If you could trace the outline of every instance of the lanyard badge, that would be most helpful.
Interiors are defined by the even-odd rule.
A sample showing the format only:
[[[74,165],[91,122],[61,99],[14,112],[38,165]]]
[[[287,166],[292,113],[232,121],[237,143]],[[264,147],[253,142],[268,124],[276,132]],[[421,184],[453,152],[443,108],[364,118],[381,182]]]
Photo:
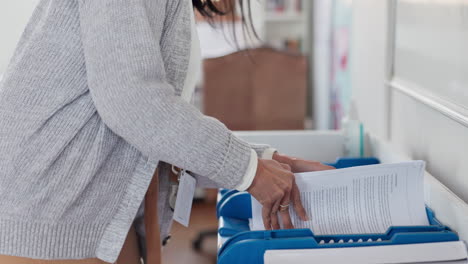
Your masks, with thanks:
[[[177,177],[178,183],[172,184],[171,187],[171,193],[169,199],[170,206],[174,213],[173,219],[185,226],[188,227],[192,205],[196,187],[196,179],[191,175],[184,170],[177,171]]]

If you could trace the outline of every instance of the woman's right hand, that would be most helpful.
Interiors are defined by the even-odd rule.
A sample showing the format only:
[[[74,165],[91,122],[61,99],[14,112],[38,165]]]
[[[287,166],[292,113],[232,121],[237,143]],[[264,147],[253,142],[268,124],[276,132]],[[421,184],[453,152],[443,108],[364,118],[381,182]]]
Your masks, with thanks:
[[[280,229],[278,217],[281,217],[284,228],[291,229],[293,228],[288,206],[292,205],[298,216],[304,221],[308,220],[306,213],[301,201],[299,190],[296,184],[294,175],[291,171],[289,165],[280,163],[274,160],[269,160],[259,159],[256,174],[252,184],[247,191],[263,206],[262,211],[263,222],[266,230],[276,229]]]

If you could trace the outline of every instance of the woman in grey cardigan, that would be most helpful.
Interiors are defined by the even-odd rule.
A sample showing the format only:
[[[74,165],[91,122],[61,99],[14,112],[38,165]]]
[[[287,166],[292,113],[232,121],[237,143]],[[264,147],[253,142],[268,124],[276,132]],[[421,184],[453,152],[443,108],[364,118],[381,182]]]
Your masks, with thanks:
[[[0,263],[114,263],[118,258],[127,237],[135,236],[134,228],[145,216],[143,208],[154,207],[158,214],[157,220],[160,224],[158,242],[167,237],[172,218],[169,200],[171,186],[170,179],[171,164],[189,171],[202,183],[209,183],[214,186],[247,190],[264,205],[263,214],[266,228],[279,228],[278,217],[282,218],[287,228],[292,228],[287,207],[291,204],[302,218],[306,220],[292,172],[330,168],[319,163],[300,160],[280,155],[267,146],[251,145],[239,139],[219,121],[203,115],[181,97],[194,55],[194,40],[192,4],[204,15],[221,14],[211,0],[41,0],[20,41],[0,87]],[[143,200],[152,179],[156,179],[158,204],[144,205]],[[145,239],[145,229],[136,227],[140,241]],[[145,243],[140,243],[141,249],[145,250]]]

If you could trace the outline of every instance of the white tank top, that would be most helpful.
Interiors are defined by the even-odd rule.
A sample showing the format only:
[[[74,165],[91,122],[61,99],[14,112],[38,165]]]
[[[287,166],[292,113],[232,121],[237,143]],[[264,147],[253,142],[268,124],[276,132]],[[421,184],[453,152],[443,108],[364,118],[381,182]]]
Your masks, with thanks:
[[[194,12],[190,12],[191,16],[191,48],[189,62],[186,79],[185,78],[184,86],[182,92],[182,97],[185,101],[189,102],[191,99],[197,83],[199,77],[201,66],[201,52],[200,43],[197,30]],[[190,0],[190,4],[193,11],[192,0]]]

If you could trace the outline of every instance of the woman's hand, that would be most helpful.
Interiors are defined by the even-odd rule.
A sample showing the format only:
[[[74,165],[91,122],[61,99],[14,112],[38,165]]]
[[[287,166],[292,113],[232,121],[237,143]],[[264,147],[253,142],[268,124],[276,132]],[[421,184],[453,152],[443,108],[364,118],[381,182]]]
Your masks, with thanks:
[[[334,167],[326,165],[316,161],[310,161],[297,158],[284,155],[280,154],[277,152],[275,152],[272,158],[280,163],[289,165],[293,173],[309,172],[314,171],[328,170],[335,169]]]
[[[259,159],[256,174],[252,184],[247,191],[263,206],[262,211],[263,222],[266,230],[275,229],[280,229],[278,214],[281,219],[285,229],[294,229],[289,212],[289,205],[292,204],[297,214],[303,221],[307,221],[308,219],[300,198],[300,194],[293,174],[289,165],[280,163],[274,160],[267,160]]]

